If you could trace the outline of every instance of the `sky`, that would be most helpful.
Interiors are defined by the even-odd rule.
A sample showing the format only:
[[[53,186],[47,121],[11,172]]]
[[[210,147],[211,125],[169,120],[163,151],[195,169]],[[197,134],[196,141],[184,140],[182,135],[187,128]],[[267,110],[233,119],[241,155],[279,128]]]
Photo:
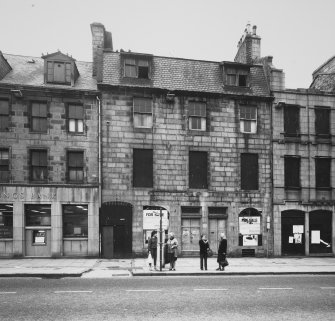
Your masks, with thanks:
[[[43,54],[52,53],[59,50],[80,61],[92,61],[92,42],[90,24],[94,22],[101,22],[108,31],[112,32],[114,50],[122,49],[162,56],[215,61],[233,61],[237,50],[237,44],[248,22],[257,26],[257,33],[261,38],[261,56],[273,56],[274,67],[284,70],[286,78],[286,88],[308,88],[312,80],[312,72],[335,54],[335,0],[164,0],[0,0],[0,50],[4,53],[39,57]]]

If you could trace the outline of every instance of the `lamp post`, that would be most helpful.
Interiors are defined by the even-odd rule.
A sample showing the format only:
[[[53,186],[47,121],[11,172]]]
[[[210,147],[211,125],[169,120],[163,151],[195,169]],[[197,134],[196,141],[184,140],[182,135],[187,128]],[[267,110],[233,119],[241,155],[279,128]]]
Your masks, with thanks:
[[[160,271],[162,271],[162,247],[163,243],[162,236],[162,207],[160,207],[160,232],[159,230],[160,236],[160,243],[159,241],[160,249]]]

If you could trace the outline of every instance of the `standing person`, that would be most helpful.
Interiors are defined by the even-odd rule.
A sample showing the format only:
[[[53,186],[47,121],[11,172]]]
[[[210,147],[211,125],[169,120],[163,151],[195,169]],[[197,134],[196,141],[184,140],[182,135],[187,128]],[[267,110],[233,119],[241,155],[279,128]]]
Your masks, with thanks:
[[[175,264],[177,259],[178,253],[178,242],[176,238],[174,237],[174,233],[171,232],[169,236],[169,238],[167,242],[168,252],[170,260],[170,266],[169,270],[171,270],[175,271]]]
[[[155,230],[151,232],[151,237],[148,242],[148,252],[152,254],[151,255],[153,259],[154,265],[154,269],[157,270],[156,266],[157,256],[157,231]],[[151,270],[151,263],[150,265],[149,264]]]
[[[224,271],[224,262],[226,258],[227,245],[227,241],[226,237],[224,233],[221,233],[220,236],[220,240],[219,244],[217,261],[219,265],[219,266],[216,270]]]
[[[201,239],[199,240],[200,252],[200,269],[203,270],[204,266],[206,271],[207,269],[207,249],[209,248],[209,244],[207,239],[206,236],[207,235],[201,235]]]

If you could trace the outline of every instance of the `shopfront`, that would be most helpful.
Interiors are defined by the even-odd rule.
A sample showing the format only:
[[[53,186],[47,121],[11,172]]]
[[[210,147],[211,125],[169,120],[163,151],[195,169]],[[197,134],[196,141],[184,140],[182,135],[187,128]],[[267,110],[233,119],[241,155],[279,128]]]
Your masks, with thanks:
[[[99,256],[98,212],[98,188],[84,187],[79,188],[35,187],[1,187],[0,192],[0,257],[20,256],[32,257],[90,256]]]

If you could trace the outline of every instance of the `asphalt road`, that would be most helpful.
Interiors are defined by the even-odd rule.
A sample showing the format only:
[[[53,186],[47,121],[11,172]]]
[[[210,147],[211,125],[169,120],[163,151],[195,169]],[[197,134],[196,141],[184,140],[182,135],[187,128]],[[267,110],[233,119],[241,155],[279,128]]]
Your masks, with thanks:
[[[118,320],[275,320],[315,320],[320,321],[335,320],[335,276],[206,276],[204,277],[153,277],[131,278],[93,279],[68,278],[64,279],[0,278],[0,320]]]

